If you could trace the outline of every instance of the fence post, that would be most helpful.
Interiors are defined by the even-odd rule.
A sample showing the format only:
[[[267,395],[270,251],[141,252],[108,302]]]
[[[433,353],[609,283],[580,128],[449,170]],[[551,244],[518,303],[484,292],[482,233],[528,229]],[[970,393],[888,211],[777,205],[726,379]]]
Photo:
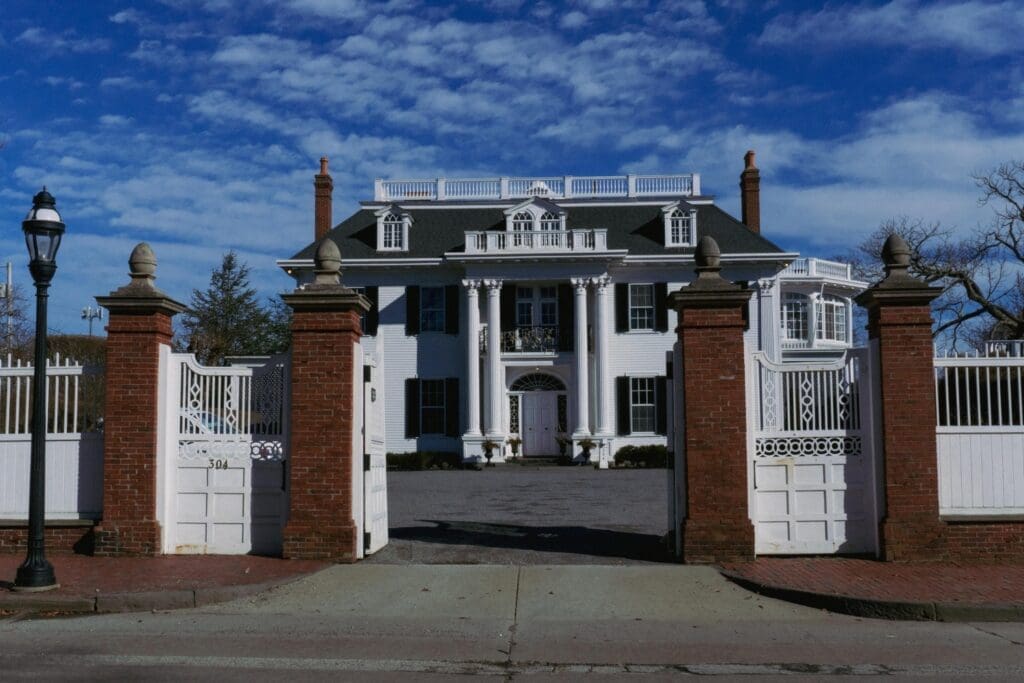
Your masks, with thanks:
[[[683,387],[677,409],[682,409],[685,439],[686,512],[680,528],[684,561],[691,563],[711,563],[733,560],[753,559],[754,553],[754,530],[748,509],[748,456],[745,379],[745,349],[743,335],[747,325],[747,309],[752,291],[743,286],[726,281],[720,275],[720,251],[713,238],[706,236],[701,239],[696,252],[698,278],[691,284],[672,294],[671,303],[679,314],[678,334],[681,348]]]
[[[281,297],[293,309],[290,426],[290,511],[283,535],[283,553],[286,558],[325,559],[340,562],[354,562],[357,557],[356,526],[353,505],[353,480],[357,471],[353,456],[354,431],[360,420],[354,413],[356,405],[355,392],[362,391],[361,369],[355,362],[361,332],[360,317],[371,305],[366,298],[343,285],[340,278],[341,256],[336,244],[327,237],[320,242],[315,257],[316,281]]]
[[[147,243],[141,243],[134,248],[129,259],[131,282],[105,296],[96,296],[97,303],[108,310],[105,385],[103,490],[103,519],[95,531],[95,555],[155,555],[160,553],[162,532],[158,518],[158,455],[161,431],[168,426],[159,424],[159,392],[164,390],[161,363],[162,350],[170,347],[172,333],[172,318],[186,307],[155,288],[156,257]]]
[[[945,555],[944,525],[939,518],[936,442],[936,426],[931,303],[941,292],[940,288],[929,286],[908,274],[910,251],[905,241],[897,235],[890,235],[883,249],[886,277],[857,297],[857,302],[869,310],[869,337],[876,343],[880,383],[876,397],[881,403],[881,424],[875,426],[882,430],[882,473],[884,477],[884,503],[879,530],[882,554],[886,560],[942,560]]]

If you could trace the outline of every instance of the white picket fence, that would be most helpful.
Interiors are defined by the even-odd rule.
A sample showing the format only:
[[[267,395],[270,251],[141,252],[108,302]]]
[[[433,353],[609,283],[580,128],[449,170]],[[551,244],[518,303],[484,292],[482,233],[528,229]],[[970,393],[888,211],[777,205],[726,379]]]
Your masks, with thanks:
[[[981,518],[1024,514],[1024,352],[1021,342],[989,343],[982,351],[957,355],[940,354],[934,359],[935,375],[939,493],[940,514],[949,517]]]
[[[47,387],[46,518],[51,519],[100,519],[102,511],[102,472],[103,454],[102,409],[97,392],[101,391],[102,368],[85,366],[57,355],[47,366]],[[33,366],[8,357],[0,360],[0,520],[27,520],[31,446]]]

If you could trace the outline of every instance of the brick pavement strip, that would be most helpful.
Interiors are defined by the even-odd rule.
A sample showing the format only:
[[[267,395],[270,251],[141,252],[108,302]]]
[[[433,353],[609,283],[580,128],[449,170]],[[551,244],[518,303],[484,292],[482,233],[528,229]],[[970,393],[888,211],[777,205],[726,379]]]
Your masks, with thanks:
[[[859,559],[831,558],[760,558],[753,562],[726,565],[723,569],[726,577],[746,588],[768,596],[858,616],[899,619],[951,621],[1024,621],[1024,565],[1002,565],[901,564]]]

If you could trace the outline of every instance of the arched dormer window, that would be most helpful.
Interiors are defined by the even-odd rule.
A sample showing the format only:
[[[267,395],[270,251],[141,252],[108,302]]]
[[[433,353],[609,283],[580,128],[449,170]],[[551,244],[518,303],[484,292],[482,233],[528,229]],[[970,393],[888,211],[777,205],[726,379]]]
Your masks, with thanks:
[[[403,245],[403,222],[400,216],[393,213],[388,213],[383,220],[383,242],[382,249],[402,249]]]
[[[545,231],[556,231],[561,229],[561,221],[559,217],[550,211],[546,211],[540,218],[540,230]]]
[[[817,300],[816,307],[817,328],[816,333],[817,339],[826,341],[843,342],[848,342],[847,329],[847,302],[840,297],[833,295],[824,295]]]
[[[528,212],[519,212],[512,217],[512,232],[513,230],[512,242],[513,246],[522,246],[530,244],[531,236],[523,233],[528,233],[533,231],[533,215]]]
[[[412,222],[412,216],[393,203],[392,205],[375,212],[377,219],[377,248],[381,251],[407,251],[409,243],[409,228]]]
[[[679,202],[675,202],[662,209],[664,217],[664,242],[666,247],[690,247],[696,245],[696,219],[697,213],[695,209]]]
[[[789,292],[784,295],[781,308],[781,332],[784,340],[793,341],[808,341],[809,300],[807,295]]]

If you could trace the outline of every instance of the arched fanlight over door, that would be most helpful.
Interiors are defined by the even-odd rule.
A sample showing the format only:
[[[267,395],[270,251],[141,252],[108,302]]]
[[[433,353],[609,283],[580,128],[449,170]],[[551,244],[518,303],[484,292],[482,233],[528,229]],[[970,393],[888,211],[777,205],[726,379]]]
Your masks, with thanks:
[[[514,381],[511,387],[512,391],[519,392],[542,391],[566,391],[564,383],[556,377],[548,374],[540,373],[532,373],[521,377]]]

